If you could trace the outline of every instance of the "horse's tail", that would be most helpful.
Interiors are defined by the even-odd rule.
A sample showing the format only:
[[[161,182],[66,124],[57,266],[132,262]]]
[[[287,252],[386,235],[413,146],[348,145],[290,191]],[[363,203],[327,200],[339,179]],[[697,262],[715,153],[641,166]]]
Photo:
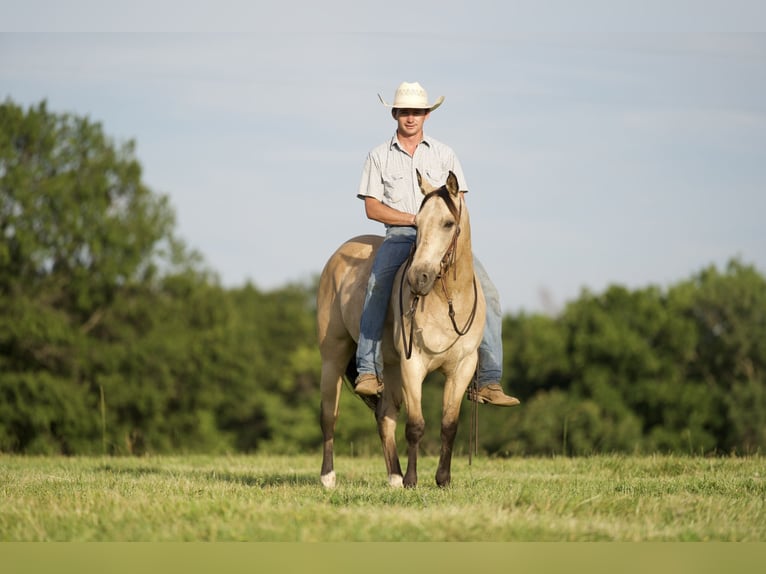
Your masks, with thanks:
[[[352,356],[347,365],[345,373],[346,381],[352,391],[353,391],[358,372],[355,365],[356,365],[355,355]],[[379,398],[378,396],[356,395],[375,413]]]

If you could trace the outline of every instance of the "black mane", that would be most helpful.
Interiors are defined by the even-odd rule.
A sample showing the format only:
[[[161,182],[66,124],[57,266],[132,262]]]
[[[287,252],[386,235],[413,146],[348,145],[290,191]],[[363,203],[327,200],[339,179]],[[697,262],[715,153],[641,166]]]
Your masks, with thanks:
[[[459,212],[450,192],[447,189],[445,185],[425,195],[419,210],[422,210],[426,202],[430,199],[435,196],[439,197],[444,200],[449,210],[457,222],[459,219]]]

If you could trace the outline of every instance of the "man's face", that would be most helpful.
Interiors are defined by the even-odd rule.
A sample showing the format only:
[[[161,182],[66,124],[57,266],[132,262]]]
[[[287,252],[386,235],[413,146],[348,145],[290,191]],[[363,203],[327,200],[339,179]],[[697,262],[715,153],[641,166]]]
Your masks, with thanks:
[[[422,131],[425,120],[430,114],[429,110],[425,109],[415,109],[404,108],[393,110],[393,115],[397,122],[397,129],[399,133],[405,136],[412,136],[416,135]]]

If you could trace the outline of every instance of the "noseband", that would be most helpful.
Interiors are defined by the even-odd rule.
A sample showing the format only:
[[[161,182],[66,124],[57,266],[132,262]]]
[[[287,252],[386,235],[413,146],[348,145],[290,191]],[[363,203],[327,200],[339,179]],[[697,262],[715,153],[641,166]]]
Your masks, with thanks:
[[[457,208],[448,191],[444,186],[426,195],[421,204],[420,211],[431,197],[437,196],[444,200],[450,212],[456,220],[455,230],[445,253],[440,262],[440,271],[437,277],[441,283],[444,294],[448,304],[448,313],[455,331],[459,337],[464,336],[470,329],[475,318],[478,301],[478,294],[475,273],[473,279],[473,285],[474,299],[471,313],[462,329],[457,325],[453,303],[452,299],[447,288],[445,277],[449,268],[453,267],[453,280],[457,279],[457,268],[455,264],[457,257],[457,243],[461,230],[460,226],[463,202],[461,197]],[[409,312],[406,314],[410,316],[410,334],[408,342],[404,327],[402,325],[402,335],[405,348],[405,355],[407,359],[411,358],[413,341],[414,316],[420,296],[415,294],[412,300]],[[400,314],[403,319],[405,315],[403,304],[403,287],[406,274],[413,260],[416,247],[414,243],[408,259],[400,283]]]

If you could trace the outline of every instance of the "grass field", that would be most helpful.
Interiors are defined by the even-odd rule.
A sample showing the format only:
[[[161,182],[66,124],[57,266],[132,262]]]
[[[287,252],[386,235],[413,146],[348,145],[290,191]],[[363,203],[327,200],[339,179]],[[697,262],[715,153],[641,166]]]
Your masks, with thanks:
[[[0,456],[0,541],[272,541],[289,542],[412,541],[766,541],[766,459],[762,457],[735,458],[602,456],[587,458],[530,458],[498,459],[457,457],[453,464],[453,486],[444,490],[434,486],[435,457],[423,457],[420,462],[420,483],[416,489],[394,490],[387,486],[382,457],[337,458],[338,488],[324,491],[318,480],[320,456],[287,457],[265,456],[181,456],[130,458],[61,458]]]

